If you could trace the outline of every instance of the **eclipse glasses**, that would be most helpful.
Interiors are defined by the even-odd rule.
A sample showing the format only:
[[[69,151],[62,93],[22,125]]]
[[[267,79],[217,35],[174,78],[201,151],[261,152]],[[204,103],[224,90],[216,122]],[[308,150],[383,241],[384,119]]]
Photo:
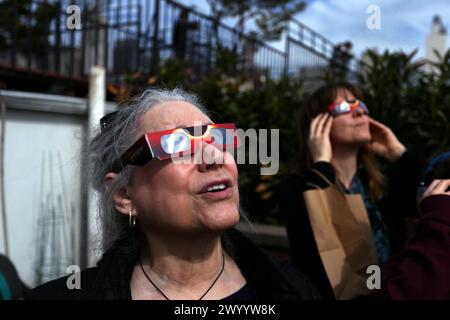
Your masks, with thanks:
[[[355,100],[351,102],[347,101],[344,101],[340,103],[334,103],[329,105],[327,109],[329,113],[333,116],[335,116],[348,113],[354,110],[359,108],[362,109],[365,114],[369,114],[368,108],[367,107],[362,101],[358,100]]]
[[[161,160],[165,160],[174,157],[181,157],[194,154],[198,148],[201,142],[211,145],[222,151],[233,149],[239,147],[239,139],[236,130],[235,124],[231,123],[223,124],[210,124],[199,126],[172,129],[155,132],[146,133],[142,136],[128,149],[123,153],[119,160],[114,163],[112,170],[117,172],[127,165],[133,165],[142,166],[154,158]],[[108,130],[110,125],[116,114],[116,111],[105,116],[100,120],[100,124],[102,131]]]

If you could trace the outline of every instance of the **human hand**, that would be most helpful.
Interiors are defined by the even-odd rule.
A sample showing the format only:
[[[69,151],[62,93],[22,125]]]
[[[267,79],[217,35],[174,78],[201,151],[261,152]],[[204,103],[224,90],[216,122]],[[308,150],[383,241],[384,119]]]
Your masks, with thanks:
[[[450,197],[450,179],[443,179],[445,180],[439,179],[437,179],[432,181],[432,182],[426,190],[420,200],[421,201],[427,197],[433,195],[438,195],[440,194],[445,195],[449,195]]]
[[[400,142],[390,128],[379,122],[369,117],[369,126],[372,139],[368,146],[368,148],[374,152],[377,155],[385,158],[392,162],[396,160],[406,151],[406,147]]]
[[[313,162],[317,162],[322,161],[330,162],[332,158],[332,150],[330,138],[330,133],[333,117],[327,113],[322,113],[317,116],[311,121],[309,134],[308,141],[308,146],[311,153]]]

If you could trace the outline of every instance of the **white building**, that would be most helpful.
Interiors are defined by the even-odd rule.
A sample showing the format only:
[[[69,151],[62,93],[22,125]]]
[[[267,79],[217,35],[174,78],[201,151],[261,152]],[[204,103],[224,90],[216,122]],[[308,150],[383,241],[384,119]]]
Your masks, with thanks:
[[[434,50],[438,51],[441,56],[445,54],[448,48],[447,30],[445,28],[439,15],[436,15],[433,19],[433,23],[431,32],[428,36],[426,40],[426,60],[430,62],[438,62],[439,60],[438,56],[436,55]],[[430,64],[427,64],[426,69],[429,72],[434,72],[438,71]]]

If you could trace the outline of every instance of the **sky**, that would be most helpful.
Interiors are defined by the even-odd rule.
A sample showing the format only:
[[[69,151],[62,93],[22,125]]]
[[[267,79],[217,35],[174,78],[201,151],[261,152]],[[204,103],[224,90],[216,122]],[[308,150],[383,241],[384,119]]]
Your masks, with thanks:
[[[376,48],[380,53],[386,49],[392,51],[401,50],[405,52],[410,52],[416,48],[420,49],[416,58],[424,57],[426,37],[431,31],[433,15],[439,14],[447,30],[450,30],[450,0],[307,0],[307,9],[296,16],[298,20],[335,43],[348,40],[352,41],[354,52],[359,56],[366,48]],[[366,22],[371,14],[366,12],[369,5],[377,5],[380,10],[380,29],[368,29]],[[205,0],[181,0],[180,2],[187,5],[195,5],[200,12],[208,13],[208,6]]]

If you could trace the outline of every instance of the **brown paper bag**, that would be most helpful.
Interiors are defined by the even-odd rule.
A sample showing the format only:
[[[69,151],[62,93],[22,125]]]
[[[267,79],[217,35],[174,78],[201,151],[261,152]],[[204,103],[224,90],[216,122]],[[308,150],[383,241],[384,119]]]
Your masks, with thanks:
[[[325,189],[316,189],[307,191],[303,194],[313,232],[323,265],[333,289],[336,299],[350,299],[371,293],[366,284],[367,277],[366,270],[369,265],[378,265],[378,260],[369,219],[361,194],[344,194],[335,184]]]

